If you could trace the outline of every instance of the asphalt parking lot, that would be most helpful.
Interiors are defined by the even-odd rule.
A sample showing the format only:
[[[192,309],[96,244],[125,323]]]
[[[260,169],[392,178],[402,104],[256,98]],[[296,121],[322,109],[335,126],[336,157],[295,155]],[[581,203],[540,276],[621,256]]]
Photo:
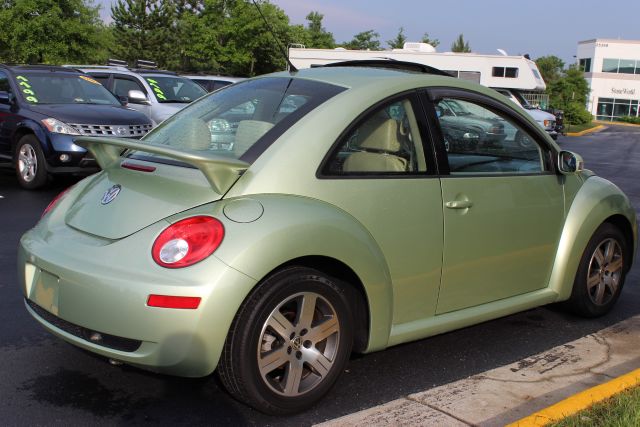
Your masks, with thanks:
[[[153,374],[125,366],[111,366],[103,359],[77,349],[46,333],[26,312],[16,280],[15,251],[20,235],[35,223],[50,200],[73,181],[63,180],[44,192],[26,192],[19,189],[11,170],[0,168],[0,303],[0,418],[5,425],[57,424],[73,425],[156,424],[277,425],[310,425],[389,401],[405,395],[447,383],[522,359],[594,332],[640,313],[640,267],[636,264],[629,275],[619,303],[609,315],[595,320],[585,320],[564,313],[554,307],[540,308],[461,330],[368,355],[352,357],[344,374],[330,394],[316,407],[304,413],[284,419],[264,416],[231,399],[224,391],[215,376],[201,379],[183,379]],[[560,137],[560,147],[582,153],[588,168],[613,181],[627,193],[636,207],[640,207],[640,182],[636,175],[640,162],[640,128],[620,127],[615,126],[599,133],[575,138]]]

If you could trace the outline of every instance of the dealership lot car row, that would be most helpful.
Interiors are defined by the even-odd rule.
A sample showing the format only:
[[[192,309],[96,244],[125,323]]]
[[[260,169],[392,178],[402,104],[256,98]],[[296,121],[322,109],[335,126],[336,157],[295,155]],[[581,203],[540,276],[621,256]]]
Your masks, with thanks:
[[[366,66],[337,66],[274,74],[240,82],[199,99],[164,122],[141,140],[79,137],[75,142],[89,151],[103,170],[71,187],[52,202],[36,227],[22,237],[19,252],[19,274],[27,310],[48,330],[75,345],[113,359],[150,370],[197,378],[217,371],[228,392],[265,413],[284,414],[303,410],[318,401],[334,384],[351,352],[370,352],[560,300],[574,312],[591,318],[608,312],[616,302],[635,254],[637,234],[635,213],[627,197],[613,184],[584,169],[579,155],[561,150],[530,116],[493,90],[449,77],[405,71],[401,62]],[[516,135],[525,135],[530,144],[519,143]]]

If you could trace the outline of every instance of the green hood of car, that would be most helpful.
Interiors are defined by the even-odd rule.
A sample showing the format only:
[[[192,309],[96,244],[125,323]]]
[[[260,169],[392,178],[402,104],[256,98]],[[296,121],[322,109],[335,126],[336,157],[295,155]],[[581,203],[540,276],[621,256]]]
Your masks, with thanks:
[[[88,148],[104,171],[88,179],[92,180],[76,198],[64,218],[68,225],[81,231],[109,239],[120,239],[132,234],[156,222],[185,210],[221,199],[249,164],[241,161],[203,153],[178,151],[169,147],[147,144],[136,141],[110,138],[83,138],[75,141],[78,145]],[[120,157],[120,153],[128,149],[157,154],[189,164],[201,171],[188,167],[146,162]],[[121,166],[123,162],[153,166],[153,171],[132,170]],[[116,194],[113,200],[108,201],[106,196],[109,191]]]

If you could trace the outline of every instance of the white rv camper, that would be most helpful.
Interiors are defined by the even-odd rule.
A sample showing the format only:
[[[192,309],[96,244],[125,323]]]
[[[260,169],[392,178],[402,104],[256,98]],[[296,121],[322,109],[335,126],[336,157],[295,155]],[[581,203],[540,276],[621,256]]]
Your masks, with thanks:
[[[546,85],[540,74],[535,62],[523,56],[493,55],[469,53],[437,52],[431,45],[423,43],[405,43],[403,49],[383,50],[385,51],[334,49],[309,49],[302,47],[289,47],[289,58],[292,64],[299,69],[323,65],[335,62],[358,60],[384,59],[419,63],[439,69],[455,77],[475,82],[495,89],[523,108],[555,139],[557,135],[555,128],[555,116],[530,105],[522,95],[523,91],[543,95]]]

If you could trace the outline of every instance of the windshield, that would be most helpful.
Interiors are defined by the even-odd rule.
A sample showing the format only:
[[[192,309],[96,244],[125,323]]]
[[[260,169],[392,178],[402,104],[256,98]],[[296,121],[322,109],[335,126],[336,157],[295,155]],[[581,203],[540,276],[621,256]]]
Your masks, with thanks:
[[[176,76],[145,76],[145,79],[152,89],[152,91],[158,102],[163,103],[190,103],[208,93],[201,86],[189,79]]]
[[[99,82],[88,76],[76,74],[48,73],[24,73],[16,75],[16,79],[21,95],[25,101],[31,104],[82,104],[121,105],[118,99],[105,88]]]
[[[157,144],[169,145],[173,148],[211,152],[220,155],[243,160],[251,163],[273,142],[290,127],[316,107],[346,89],[321,82],[283,77],[269,77],[250,80],[226,87],[203,98],[177,113],[144,137],[144,141]],[[132,157],[172,164],[176,162],[153,155],[133,153]]]

